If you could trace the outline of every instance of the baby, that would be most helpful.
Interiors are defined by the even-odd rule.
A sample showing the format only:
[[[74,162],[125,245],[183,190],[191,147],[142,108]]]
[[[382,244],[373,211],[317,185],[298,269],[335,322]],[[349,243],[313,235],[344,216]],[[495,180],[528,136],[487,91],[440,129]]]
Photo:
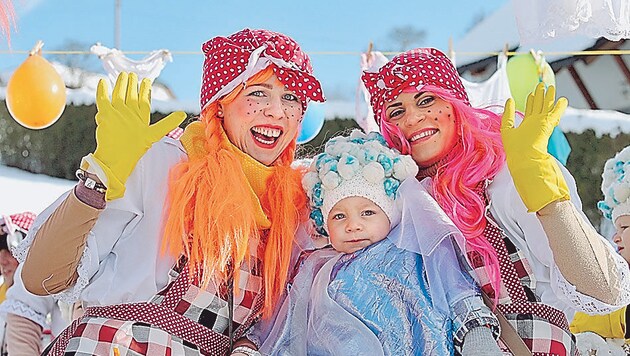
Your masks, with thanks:
[[[460,267],[457,242],[461,235],[415,178],[417,167],[413,159],[387,147],[382,136],[376,133],[365,134],[355,130],[349,137],[335,137],[326,144],[325,152],[315,158],[303,180],[311,205],[310,217],[321,234],[329,237],[332,247],[303,253],[294,274],[287,297],[277,313],[275,321],[269,328],[270,334],[261,347],[262,354],[287,355],[347,355],[448,355],[459,352],[468,355],[500,355],[495,341],[498,331],[498,322],[490,310],[485,306],[473,281]]]

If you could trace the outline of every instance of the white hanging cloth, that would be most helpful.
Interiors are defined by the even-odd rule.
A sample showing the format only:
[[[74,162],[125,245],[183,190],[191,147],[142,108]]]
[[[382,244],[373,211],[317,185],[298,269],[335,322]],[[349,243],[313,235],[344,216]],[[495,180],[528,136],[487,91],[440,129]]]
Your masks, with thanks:
[[[362,80],[360,74],[357,90],[355,96],[355,120],[365,133],[374,132],[380,132],[379,127],[374,117],[374,113],[370,104],[370,99],[369,94]],[[361,73],[366,70],[374,71],[384,65],[390,60],[380,52],[376,51],[371,51],[373,52],[361,54]]]
[[[499,53],[497,60],[497,71],[489,78],[482,82],[471,82],[462,78],[462,82],[468,94],[472,107],[483,108],[495,106],[500,106],[502,109],[507,99],[511,97],[511,93],[509,85],[509,81],[506,68],[507,68],[507,56],[503,53]]]
[[[626,38],[630,38],[630,0],[512,0],[518,28],[521,44],[535,43],[546,39],[567,37],[574,35],[584,35],[594,38],[604,37],[612,41],[616,41]]]
[[[96,55],[101,59],[104,68],[112,84],[115,83],[117,77],[120,72],[133,72],[137,74],[139,80],[147,78],[153,82],[160,74],[167,62],[172,62],[172,56],[169,50],[164,49],[153,51],[143,59],[139,60],[132,60],[125,56],[123,52],[117,49],[111,49],[99,44],[91,46],[91,52]]]

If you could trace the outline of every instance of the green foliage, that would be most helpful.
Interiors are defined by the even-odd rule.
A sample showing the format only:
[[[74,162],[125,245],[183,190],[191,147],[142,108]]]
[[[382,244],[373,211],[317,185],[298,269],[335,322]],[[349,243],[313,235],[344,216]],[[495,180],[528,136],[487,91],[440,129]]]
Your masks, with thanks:
[[[34,130],[25,128],[15,122],[8,112],[5,105],[0,105],[0,159],[4,165],[15,167],[35,173],[41,173],[57,177],[70,179],[74,177],[75,172],[82,157],[95,149],[95,140],[94,135],[95,125],[94,116],[96,112],[95,106],[67,106],[59,120],[48,128],[41,130]]]
[[[15,167],[35,173],[41,173],[57,177],[72,179],[82,157],[94,150],[96,145],[94,135],[95,126],[94,117],[96,110],[95,106],[68,106],[57,123],[44,130],[33,130],[22,127],[11,118],[4,104],[0,108],[0,161],[5,165]],[[596,207],[598,201],[603,198],[600,189],[602,172],[605,161],[630,143],[630,134],[621,134],[614,138],[607,136],[598,138],[591,129],[581,134],[570,133],[566,134],[572,149],[566,166],[576,179],[579,193],[583,203],[583,209],[595,227],[600,225],[601,215]],[[324,127],[312,141],[298,147],[298,158],[311,157],[322,152],[324,143],[330,138],[340,134],[347,134],[358,126],[354,120],[337,118],[338,119],[325,121]],[[156,122],[166,114],[154,113],[151,121]]]
[[[602,181],[601,176],[605,162],[626,146],[630,145],[630,134],[620,134],[613,138],[607,135],[598,138],[593,130],[586,130],[583,134],[570,133],[566,133],[566,135],[572,150],[567,162],[567,167],[574,177],[578,188],[578,192],[582,200],[583,210],[595,227],[599,227],[600,223],[603,218],[597,207],[597,202],[603,199],[603,195],[600,189]]]
[[[331,138],[343,134],[347,135],[354,129],[359,127],[355,121],[351,119],[336,118],[333,120],[326,120],[320,132],[314,139],[307,143],[298,146],[297,154],[297,158],[311,158],[320,153],[323,152],[325,142]]]
[[[82,157],[95,150],[96,145],[94,132],[96,127],[94,117],[96,113],[96,105],[84,106],[67,106],[59,120],[51,126],[42,130],[34,130],[25,128],[15,122],[8,112],[4,102],[0,107],[0,162],[5,165],[19,168],[34,173],[40,173],[60,178],[73,179]],[[154,113],[151,119],[152,123],[167,115],[159,113]]]

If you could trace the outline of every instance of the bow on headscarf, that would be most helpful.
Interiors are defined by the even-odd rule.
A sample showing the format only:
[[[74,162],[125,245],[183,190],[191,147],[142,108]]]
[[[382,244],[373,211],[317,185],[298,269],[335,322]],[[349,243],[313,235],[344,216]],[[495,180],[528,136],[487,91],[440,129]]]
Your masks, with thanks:
[[[229,93],[240,84],[245,82],[254,75],[274,63],[274,72],[278,79],[290,90],[294,91],[301,101],[304,111],[309,100],[324,102],[324,98],[320,83],[312,74],[313,72],[309,57],[304,53],[296,42],[289,37],[282,34],[266,30],[255,30],[245,29],[227,37],[216,37],[206,42],[202,47],[205,57],[200,102],[202,110],[209,104]]]
[[[364,71],[362,79],[370,95],[370,100],[377,122],[380,122],[385,102],[394,101],[406,88],[414,88],[421,91],[424,86],[431,85],[446,90],[459,99],[470,105],[468,97],[458,73],[449,58],[440,51],[434,48],[419,48],[399,54],[377,71]]]

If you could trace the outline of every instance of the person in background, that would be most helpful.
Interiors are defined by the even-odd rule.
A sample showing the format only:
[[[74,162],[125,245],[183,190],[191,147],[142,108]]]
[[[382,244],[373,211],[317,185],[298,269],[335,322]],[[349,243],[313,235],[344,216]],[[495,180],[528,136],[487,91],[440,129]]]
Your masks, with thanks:
[[[43,347],[47,344],[46,333],[57,334],[70,323],[70,319],[63,317],[59,306],[52,296],[36,296],[26,291],[20,277],[21,267],[11,253],[25,237],[36,216],[31,212],[24,213],[1,217],[0,222],[4,233],[0,238],[0,244],[3,244],[0,254],[0,268],[5,276],[9,276],[11,284],[6,294],[6,298],[0,305],[0,316],[4,321],[4,347],[10,356],[26,356],[40,354]]]
[[[15,247],[26,235],[36,216],[33,212],[25,212],[17,214],[0,216],[0,273],[4,279],[0,287],[0,303],[5,301],[7,289],[12,286],[15,272],[18,266],[18,262],[14,257],[10,249],[11,246]]]

